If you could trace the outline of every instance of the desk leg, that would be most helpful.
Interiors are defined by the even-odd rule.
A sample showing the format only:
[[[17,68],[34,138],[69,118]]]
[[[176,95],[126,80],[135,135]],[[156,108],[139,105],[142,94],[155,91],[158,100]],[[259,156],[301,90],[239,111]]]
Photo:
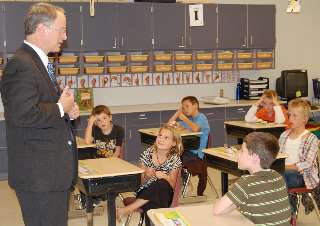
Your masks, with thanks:
[[[116,194],[117,193],[111,192],[107,194],[108,201],[107,203],[108,219],[108,226],[116,226],[116,208],[115,204]]]
[[[221,173],[221,190],[222,196],[226,193],[228,192],[228,173],[222,172]]]
[[[92,197],[88,196],[86,196],[86,206],[87,222],[87,226],[93,226],[93,201]]]

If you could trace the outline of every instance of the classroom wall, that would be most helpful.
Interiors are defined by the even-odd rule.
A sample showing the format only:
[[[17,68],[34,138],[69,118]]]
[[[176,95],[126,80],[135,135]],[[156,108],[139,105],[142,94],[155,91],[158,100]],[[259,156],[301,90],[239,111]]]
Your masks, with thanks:
[[[302,11],[298,14],[287,14],[286,9],[288,0],[211,0],[215,3],[232,4],[272,4],[276,5],[276,36],[277,40],[276,47],[276,64],[275,69],[271,70],[247,71],[242,71],[240,76],[254,78],[261,76],[266,76],[270,78],[271,88],[275,88],[275,80],[280,74],[281,70],[288,69],[307,69],[309,77],[309,98],[313,97],[313,92],[311,82],[312,78],[320,77],[320,65],[318,62],[317,53],[320,52],[320,29],[316,22],[320,20],[320,15],[318,11],[320,7],[320,0],[314,0],[302,1]],[[94,90],[94,100],[95,104],[105,104],[110,106],[159,103],[172,102],[178,102],[184,95],[194,95],[198,97],[205,96],[219,95],[219,90],[223,87],[225,96],[234,98],[236,83],[220,83],[218,84],[208,84],[194,85],[172,86],[150,87],[110,88],[106,89],[99,88]],[[4,111],[1,103],[0,105],[0,111]],[[197,0],[192,0],[192,2],[197,2]],[[210,2],[210,0],[205,0],[205,2]]]

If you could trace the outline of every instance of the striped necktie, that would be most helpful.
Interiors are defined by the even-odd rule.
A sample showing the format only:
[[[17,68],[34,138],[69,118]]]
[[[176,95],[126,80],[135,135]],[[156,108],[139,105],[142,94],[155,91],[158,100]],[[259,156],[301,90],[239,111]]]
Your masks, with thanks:
[[[60,96],[60,90],[55,74],[55,69],[53,64],[49,62],[47,66],[48,74],[53,85],[56,91],[58,96]]]

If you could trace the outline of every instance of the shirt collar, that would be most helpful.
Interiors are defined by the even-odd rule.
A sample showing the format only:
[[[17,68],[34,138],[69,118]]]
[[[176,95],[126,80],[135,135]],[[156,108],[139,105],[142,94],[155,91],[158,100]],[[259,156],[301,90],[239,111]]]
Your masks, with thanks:
[[[38,47],[25,40],[24,39],[24,43],[30,46],[38,55],[43,63],[46,69],[48,64],[49,60],[48,57],[44,52],[43,50],[42,50]]]

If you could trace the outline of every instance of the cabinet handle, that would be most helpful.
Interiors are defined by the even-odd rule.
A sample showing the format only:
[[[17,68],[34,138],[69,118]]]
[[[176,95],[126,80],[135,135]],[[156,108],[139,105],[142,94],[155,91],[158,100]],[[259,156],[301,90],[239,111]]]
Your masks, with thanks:
[[[247,45],[247,37],[245,35],[244,40],[244,45],[243,43],[242,47],[246,47]]]
[[[185,46],[184,42],[184,38],[185,37],[181,36],[181,45],[177,46],[180,48],[184,48]]]
[[[251,34],[250,39],[250,44],[252,47],[253,43],[253,36]]]
[[[138,115],[140,116],[138,117],[145,117],[147,115],[143,113],[142,113]]]
[[[123,48],[124,43],[124,39],[122,35],[121,40],[121,45]]]
[[[137,119],[141,120],[147,120],[149,118],[145,117],[142,117]]]
[[[207,113],[206,115],[208,116],[216,114],[214,113]]]
[[[241,108],[238,108],[237,111],[243,111],[245,109]]]
[[[132,133],[130,129],[129,131],[129,139],[133,138],[132,137]]]
[[[115,36],[114,39],[114,43],[113,48],[116,48],[117,46],[117,40]]]

